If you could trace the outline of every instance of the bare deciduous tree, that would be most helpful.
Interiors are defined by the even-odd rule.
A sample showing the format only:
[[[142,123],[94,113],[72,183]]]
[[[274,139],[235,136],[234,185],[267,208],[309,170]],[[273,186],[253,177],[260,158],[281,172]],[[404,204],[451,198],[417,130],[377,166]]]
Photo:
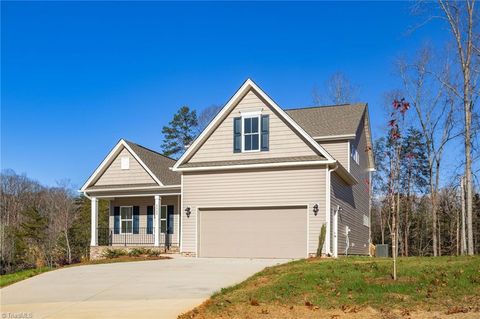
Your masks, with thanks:
[[[445,147],[447,143],[458,135],[453,131],[454,127],[454,106],[453,99],[446,93],[445,86],[438,83],[433,75],[439,73],[433,70],[431,50],[426,46],[420,50],[416,59],[411,64],[401,59],[397,64],[403,83],[405,93],[415,110],[420,127],[425,140],[429,170],[430,205],[432,220],[432,231],[433,255],[436,256],[440,253],[440,242],[439,238],[437,209],[438,203],[437,198],[441,173],[441,164]],[[449,75],[448,68],[442,68],[442,78],[446,79]]]
[[[351,103],[355,97],[356,92],[356,88],[352,84],[345,74],[341,72],[336,72],[328,79],[327,84],[327,89],[328,95],[332,103],[337,104],[344,104]]]
[[[326,81],[323,89],[320,89],[315,85],[312,90],[312,98],[314,105],[329,104],[337,104],[335,105],[352,103],[356,97],[357,89],[343,72],[338,71],[331,75]]]
[[[72,250],[69,232],[70,231],[78,216],[78,211],[75,204],[74,197],[70,190],[71,188],[68,181],[63,181],[58,183],[58,187],[51,188],[48,194],[47,200],[49,213],[53,215],[51,219],[52,221],[52,226],[60,233],[61,233],[65,241],[65,250],[67,263],[72,264]]]
[[[199,113],[197,120],[197,126],[198,134],[200,134],[208,125],[217,114],[222,108],[222,107],[223,106],[214,104],[210,106],[205,108],[201,111]]]
[[[460,101],[463,106],[464,124],[465,170],[466,211],[467,215],[467,229],[468,255],[474,255],[472,207],[473,203],[472,176],[472,115],[475,102],[478,97],[478,93],[477,81],[479,74],[480,45],[479,14],[475,6],[476,0],[453,1],[437,0],[450,29],[457,52],[456,56],[461,77],[459,83],[448,82],[442,81]]]

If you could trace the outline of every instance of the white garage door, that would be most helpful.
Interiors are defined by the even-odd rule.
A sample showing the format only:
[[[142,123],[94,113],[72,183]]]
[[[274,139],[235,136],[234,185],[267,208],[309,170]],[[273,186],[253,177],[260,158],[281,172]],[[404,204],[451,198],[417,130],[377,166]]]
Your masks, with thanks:
[[[199,210],[199,220],[198,245],[200,257],[234,257],[257,258],[304,258],[307,254],[307,207],[279,207],[255,208],[209,209]]]

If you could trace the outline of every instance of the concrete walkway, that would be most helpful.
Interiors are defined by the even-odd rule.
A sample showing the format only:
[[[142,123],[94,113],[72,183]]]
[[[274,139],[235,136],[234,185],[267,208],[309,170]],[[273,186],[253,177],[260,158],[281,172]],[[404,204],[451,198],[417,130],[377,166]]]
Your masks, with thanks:
[[[168,260],[92,265],[67,268],[45,273],[4,288],[0,290],[2,318],[12,318],[20,313],[26,313],[27,317],[36,319],[45,318],[157,318],[162,319],[175,318],[180,314],[200,304],[213,293],[223,288],[242,281],[265,267],[285,262],[286,260],[253,259],[210,259],[178,257]]]

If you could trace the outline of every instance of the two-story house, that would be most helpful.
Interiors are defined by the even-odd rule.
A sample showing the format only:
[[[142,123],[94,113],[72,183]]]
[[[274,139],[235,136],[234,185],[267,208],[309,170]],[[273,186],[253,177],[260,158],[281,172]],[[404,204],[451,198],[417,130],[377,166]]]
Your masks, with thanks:
[[[330,255],[355,254],[368,255],[369,235],[370,175],[374,168],[368,111],[367,104],[356,104],[288,109],[283,109],[250,79],[245,82],[180,158],[176,161],[139,145],[122,139],[113,149],[80,190],[92,200],[92,256],[98,255],[103,246],[147,246],[160,247],[187,255],[203,257],[288,258],[301,258],[316,255],[322,224],[327,228],[323,252]],[[98,199],[110,200],[109,228],[98,228]]]

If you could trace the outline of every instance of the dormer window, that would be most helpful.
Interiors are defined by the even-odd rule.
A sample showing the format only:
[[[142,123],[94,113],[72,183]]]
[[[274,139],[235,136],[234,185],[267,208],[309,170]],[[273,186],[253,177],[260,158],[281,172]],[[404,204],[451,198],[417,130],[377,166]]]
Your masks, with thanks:
[[[260,138],[259,127],[260,120],[260,116],[255,116],[251,117],[243,117],[243,142],[244,140],[243,147],[243,152],[255,151],[259,151]]]

